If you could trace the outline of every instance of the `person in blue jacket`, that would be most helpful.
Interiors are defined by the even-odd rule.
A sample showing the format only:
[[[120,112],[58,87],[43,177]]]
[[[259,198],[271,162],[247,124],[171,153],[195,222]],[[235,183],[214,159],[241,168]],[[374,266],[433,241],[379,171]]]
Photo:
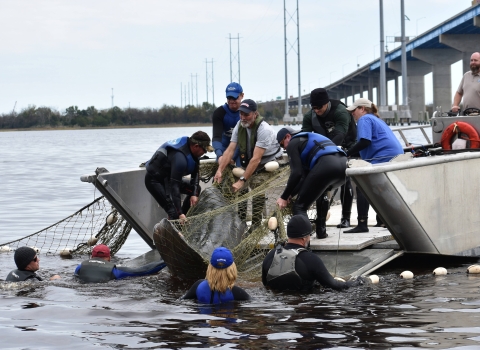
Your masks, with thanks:
[[[185,136],[166,142],[160,146],[149,161],[145,165],[146,170],[145,181],[146,188],[168,215],[168,220],[175,220],[179,219],[183,222],[186,218],[185,214],[191,206],[195,206],[198,202],[201,189],[199,183],[199,158],[208,152],[212,152],[213,148],[210,144],[210,137],[204,131],[197,131],[190,137]],[[184,182],[183,176],[191,175],[190,182]],[[186,197],[182,205],[181,198],[181,194],[186,194]]]
[[[231,252],[228,248],[220,247],[213,251],[207,271],[205,279],[201,279],[194,283],[187,293],[181,299],[197,299],[200,303],[209,304],[218,304],[223,302],[249,300],[250,298],[249,294],[241,288],[234,285],[237,277],[237,269]]]
[[[365,98],[358,98],[352,105],[347,108],[357,123],[357,142],[352,147],[348,149],[347,154],[349,157],[359,152],[362,159],[373,164],[376,164],[390,161],[393,157],[404,153],[402,146],[387,124],[379,117],[377,107],[372,102]],[[357,186],[357,201],[358,225],[354,228],[350,230],[344,231],[344,233],[356,233],[369,232],[368,225],[368,218],[369,204],[361,190]]]
[[[339,187],[345,182],[347,161],[346,153],[328,138],[320,134],[309,132],[298,132],[289,127],[284,127],[277,134],[277,140],[281,147],[285,148],[289,157],[290,169],[290,175],[283,193],[277,201],[279,208],[284,209],[293,197],[297,195],[293,208],[293,215],[302,214],[307,216],[307,211],[315,201],[317,206],[316,235],[318,239],[327,238],[326,227],[326,218],[329,208],[329,201],[324,199],[327,191]]]
[[[133,268],[117,266],[109,260],[111,260],[110,250],[108,246],[101,244],[94,247],[92,251],[91,259],[84,261],[76,267],[74,275],[85,283],[96,283],[107,282],[116,279],[122,279],[128,277],[134,277],[154,274],[163,269],[166,265],[164,261],[153,262],[139,267]]]
[[[219,163],[220,163],[220,159],[225,151],[229,146],[233,130],[240,118],[239,108],[244,96],[243,89],[241,85],[235,82],[229,83],[226,88],[226,94],[227,102],[213,111],[212,119],[213,129],[212,144]],[[240,166],[239,159],[239,150],[237,149],[232,159]]]

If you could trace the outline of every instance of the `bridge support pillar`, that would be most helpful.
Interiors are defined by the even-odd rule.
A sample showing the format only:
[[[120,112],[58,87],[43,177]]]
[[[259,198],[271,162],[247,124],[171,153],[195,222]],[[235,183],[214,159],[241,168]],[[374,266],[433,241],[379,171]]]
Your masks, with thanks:
[[[448,46],[454,49],[462,52],[463,70],[462,72],[464,73],[470,70],[470,57],[473,52],[480,52],[480,34],[441,34],[439,38],[439,42]]]
[[[409,92],[409,104],[411,112],[412,121],[418,121],[418,114],[425,111],[425,89],[424,76],[432,71],[432,65],[419,61],[407,61],[408,90]],[[391,61],[387,63],[389,68],[398,72],[401,72],[401,61]],[[398,89],[396,89],[396,101],[398,101]],[[398,86],[398,82],[396,86]]]
[[[451,108],[453,97],[451,79],[451,64],[452,64],[460,60],[463,56],[461,52],[453,49],[412,49],[412,57],[419,59],[432,65],[433,85],[433,100],[434,108],[441,106],[443,111],[449,111]]]

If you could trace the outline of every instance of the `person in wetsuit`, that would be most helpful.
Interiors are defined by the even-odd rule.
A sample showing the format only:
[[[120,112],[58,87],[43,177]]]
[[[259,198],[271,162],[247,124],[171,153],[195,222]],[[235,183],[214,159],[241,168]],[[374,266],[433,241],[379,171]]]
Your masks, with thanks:
[[[223,105],[219,107],[213,112],[212,119],[213,128],[212,145],[215,150],[215,153],[217,157],[217,162],[220,162],[224,152],[229,146],[233,130],[240,118],[239,107],[244,95],[242,86],[236,82],[232,82],[226,86],[226,94],[227,102]],[[237,166],[240,166],[239,159],[239,153],[237,148],[232,159],[237,163]]]
[[[213,251],[207,271],[205,279],[201,279],[194,283],[187,293],[181,299],[195,299],[201,303],[208,304],[218,304],[224,302],[249,300],[250,296],[246,291],[239,287],[234,285],[237,277],[237,269],[233,259],[233,255],[229,249],[224,247],[219,247]]]
[[[17,282],[31,280],[36,280],[41,281],[44,279],[35,273],[40,269],[40,259],[35,250],[30,247],[24,246],[17,249],[14,254],[14,259],[17,269],[10,272],[6,277],[6,281],[11,282]],[[58,275],[54,275],[49,279],[52,280],[60,278]]]
[[[386,123],[379,117],[377,107],[372,102],[365,98],[358,98],[348,109],[357,123],[358,137],[357,135],[358,142],[348,149],[347,154],[349,156],[359,153],[362,159],[373,164],[381,163],[390,161],[393,157],[404,153],[402,146]],[[346,233],[356,233],[369,232],[368,225],[368,218],[369,204],[362,191],[357,186],[357,201],[358,225],[354,228],[343,232]],[[377,215],[377,226],[383,224],[381,218]]]
[[[310,98],[311,110],[304,115],[302,126],[302,132],[314,132],[327,137],[337,145],[341,146],[346,150],[355,143],[357,131],[355,122],[347,110],[345,105],[341,101],[330,99],[326,90],[322,88],[318,88],[311,91]],[[339,228],[346,228],[350,226],[350,219],[353,200],[353,188],[349,177],[345,177],[345,183],[341,187],[342,216],[341,221],[337,226]],[[327,198],[322,195],[317,202],[317,208],[323,207],[323,210],[328,212],[329,203]],[[323,225],[323,217],[317,225]]]
[[[307,132],[298,132],[289,127],[284,127],[277,134],[277,140],[282,147],[286,149],[289,158],[290,168],[290,175],[283,193],[277,201],[278,206],[282,209],[286,207],[292,197],[298,194],[293,206],[293,215],[302,214],[307,215],[307,209],[317,200],[316,237],[322,239],[327,237],[325,221],[328,210],[328,200],[326,206],[318,206],[318,199],[326,196],[326,191],[339,187],[344,183],[347,164],[347,158],[345,152],[326,137],[319,134]]]
[[[101,283],[116,279],[122,279],[128,277],[134,277],[148,275],[157,273],[167,265],[163,261],[153,262],[139,267],[133,268],[117,266],[114,263],[110,262],[111,258],[110,250],[108,246],[101,244],[94,247],[92,251],[91,259],[86,260],[77,266],[74,273],[75,277],[86,283]]]
[[[185,136],[177,139],[166,142],[156,151],[152,157],[146,164],[145,186],[158,203],[166,212],[169,220],[174,220],[179,219],[183,222],[186,218],[185,215],[190,207],[197,204],[201,189],[199,185],[199,158],[207,152],[212,152],[213,148],[210,144],[210,138],[204,131],[197,131],[190,137]],[[183,181],[182,177],[191,174],[190,182]],[[181,199],[182,193],[187,195],[182,206]]]
[[[283,291],[287,290],[296,291],[310,291],[313,287],[316,280],[323,287],[338,290],[343,290],[364,283],[364,279],[360,277],[345,282],[334,279],[319,256],[307,249],[310,243],[310,235],[312,228],[310,221],[306,215],[293,215],[287,225],[287,230],[288,242],[283,246],[280,245],[270,251],[265,258],[262,265],[262,283],[266,287],[276,291]]]

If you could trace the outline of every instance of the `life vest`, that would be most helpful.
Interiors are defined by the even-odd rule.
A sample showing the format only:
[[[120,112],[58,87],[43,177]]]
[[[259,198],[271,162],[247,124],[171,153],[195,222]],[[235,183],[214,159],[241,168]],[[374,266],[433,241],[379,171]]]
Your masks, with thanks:
[[[292,136],[292,139],[298,137],[307,137],[308,139],[307,143],[303,150],[302,149],[301,158],[302,164],[305,169],[311,170],[314,166],[319,157],[330,154],[340,153],[346,156],[346,153],[325,136],[314,133],[308,132],[302,132]]]
[[[160,164],[157,157],[161,154],[168,155],[168,150],[171,149],[179,151],[184,154],[187,160],[187,168],[184,172],[183,176],[193,173],[198,165],[198,159],[194,158],[190,151],[189,142],[188,143],[189,137],[184,136],[173,140],[168,141],[161,145],[150,160],[145,164],[146,169],[149,174],[154,175],[158,174],[164,164]]]
[[[226,293],[221,293],[218,291],[212,291],[210,288],[207,280],[203,280],[197,287],[196,292],[197,300],[202,303],[209,304],[218,304],[224,302],[233,301],[234,297],[231,289],[227,288]]]
[[[325,116],[319,117],[312,109],[312,127],[315,132],[331,139],[335,135],[329,135],[334,133],[335,117],[335,112],[340,103],[346,107],[344,103],[339,100],[330,100],[331,106],[329,113]],[[347,132],[342,143],[342,145],[347,148],[355,142],[357,135],[357,129],[355,121],[352,115],[350,115],[350,120]]]
[[[25,281],[29,279],[36,279],[40,281],[44,280],[34,272],[33,271],[23,270],[18,270],[18,269],[10,272],[7,277],[5,281],[12,282],[16,282]]]
[[[291,249],[286,249],[279,245],[275,249],[275,254],[274,256],[266,278],[268,286],[274,289],[283,290],[287,289],[294,290],[301,290],[304,284],[303,280],[296,271],[295,267],[297,255],[306,250],[305,248]]]
[[[239,111],[234,112],[230,110],[227,103],[226,103],[222,106],[226,113],[223,119],[223,124],[222,145],[227,148],[230,142],[233,130],[236,125],[240,119],[240,115]]]
[[[113,272],[114,267],[115,269],[115,264],[104,260],[100,258],[92,258],[81,263],[80,267],[75,275],[77,277],[84,282],[89,283],[94,283],[107,282],[111,280],[115,279]]]
[[[463,139],[467,141],[466,148],[480,148],[480,138],[478,133],[475,128],[471,125],[465,122],[458,121],[449,125],[442,134],[441,139],[441,145],[444,150],[452,150],[452,143],[458,138]]]
[[[240,160],[242,167],[246,168],[248,165],[251,158],[252,158],[257,138],[257,132],[260,125],[263,121],[263,117],[257,116],[254,122],[253,128],[251,129],[250,144],[250,153],[247,151],[248,149],[247,145],[248,141],[248,134],[246,129],[239,125],[238,130],[238,145],[240,152]]]

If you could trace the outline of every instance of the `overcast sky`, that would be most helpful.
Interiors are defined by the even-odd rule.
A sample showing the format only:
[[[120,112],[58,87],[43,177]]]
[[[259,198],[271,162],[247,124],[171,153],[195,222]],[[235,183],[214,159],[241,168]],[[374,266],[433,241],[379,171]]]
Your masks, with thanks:
[[[80,1],[64,0],[0,0],[0,113],[11,112],[15,104],[17,112],[29,105],[53,107],[63,112],[66,107],[75,105],[83,109],[93,105],[98,109],[111,108],[113,87],[114,104],[120,107],[157,108],[164,104],[181,106],[181,84],[187,87],[192,75],[197,74],[198,103],[206,101],[206,59],[213,61],[215,103],[219,105],[225,101],[224,87],[230,82],[230,46],[229,33],[234,37],[240,34],[240,78],[246,97],[263,101],[285,96],[283,0],[245,0],[238,2],[219,0],[84,0]],[[328,84],[353,71],[359,63],[361,67],[379,57],[379,0],[299,0],[300,28],[301,84],[303,93]],[[406,22],[406,36],[416,36],[471,6],[471,0],[405,0],[405,13],[411,20]],[[400,36],[400,0],[384,0],[385,36]],[[289,95],[298,96],[298,70],[296,53],[292,50],[288,57]],[[292,44],[296,38],[296,24],[290,21],[287,34]],[[295,10],[296,0],[286,0],[287,8],[292,15]],[[237,54],[237,40],[232,40],[232,53]],[[454,87],[459,83],[461,72],[457,69]],[[238,71],[234,61],[234,77]],[[212,102],[211,91],[208,100]]]

